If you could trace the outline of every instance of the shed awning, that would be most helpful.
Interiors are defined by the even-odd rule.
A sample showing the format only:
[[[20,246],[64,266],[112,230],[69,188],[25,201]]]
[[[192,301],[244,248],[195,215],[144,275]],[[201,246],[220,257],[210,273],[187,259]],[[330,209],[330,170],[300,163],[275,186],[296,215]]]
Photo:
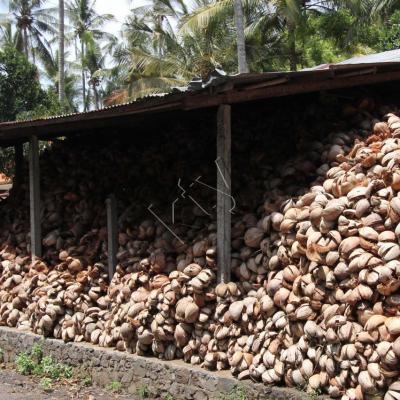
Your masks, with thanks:
[[[45,139],[67,135],[72,132],[83,132],[109,126],[124,117],[145,116],[149,114],[171,111],[182,111],[213,107],[223,104],[234,104],[257,100],[328,90],[346,88],[400,80],[400,61],[395,61],[400,50],[396,50],[386,55],[385,61],[374,62],[378,55],[365,56],[362,62],[356,62],[357,58],[333,65],[320,66],[315,69],[295,72],[252,73],[233,76],[226,76],[199,90],[181,90],[162,96],[154,96],[141,99],[131,103],[108,107],[99,110],[19,122],[6,122],[0,124],[0,146],[5,146],[28,140],[31,136],[35,135],[40,139]]]

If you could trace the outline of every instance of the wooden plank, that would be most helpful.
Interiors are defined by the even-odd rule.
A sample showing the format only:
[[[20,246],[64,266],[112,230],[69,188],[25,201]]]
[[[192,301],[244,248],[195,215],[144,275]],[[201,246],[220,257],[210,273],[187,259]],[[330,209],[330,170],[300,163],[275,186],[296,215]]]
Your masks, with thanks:
[[[116,199],[114,195],[110,195],[106,200],[107,212],[107,221],[108,243],[108,269],[109,281],[111,282],[113,276],[115,272],[117,263],[118,239],[117,209]]]
[[[345,89],[353,87],[396,81],[400,80],[400,72],[378,72],[376,74],[342,78],[338,77],[321,80],[321,78],[317,76],[315,80],[311,80],[298,82],[294,81],[290,83],[269,87],[250,90],[241,90],[235,89],[225,93],[217,93],[212,96],[205,94],[198,94],[197,96],[189,97],[184,99],[184,109],[189,110],[206,107],[211,107],[227,103],[232,104],[278,97],[282,97],[300,94],[330,90],[341,89]]]
[[[217,242],[218,282],[229,282],[231,278],[231,210],[232,204],[230,194],[231,196],[231,105],[221,105],[218,107],[217,120],[217,188]]]
[[[39,156],[39,142],[37,136],[32,136],[30,140],[29,153],[29,178],[30,200],[30,216],[31,248],[32,259],[42,256],[42,245],[40,213],[40,179]]]
[[[14,181],[17,185],[18,184],[22,182],[23,178],[22,173],[23,175],[23,145],[24,144],[20,143],[14,146],[15,156],[15,172]]]

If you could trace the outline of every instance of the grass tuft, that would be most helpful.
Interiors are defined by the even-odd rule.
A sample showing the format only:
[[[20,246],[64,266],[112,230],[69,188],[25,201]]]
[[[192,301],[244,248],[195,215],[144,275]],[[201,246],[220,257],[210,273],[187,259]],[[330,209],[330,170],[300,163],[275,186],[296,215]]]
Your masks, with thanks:
[[[235,387],[229,392],[230,393],[220,395],[219,400],[249,400],[249,398],[245,387],[239,385]]]
[[[108,390],[114,393],[118,393],[122,390],[122,386],[121,382],[116,381],[112,381],[107,387],[107,391]]]
[[[145,399],[150,397],[150,390],[148,386],[148,385],[144,384],[146,385],[141,385],[137,390],[137,394],[140,399]]]

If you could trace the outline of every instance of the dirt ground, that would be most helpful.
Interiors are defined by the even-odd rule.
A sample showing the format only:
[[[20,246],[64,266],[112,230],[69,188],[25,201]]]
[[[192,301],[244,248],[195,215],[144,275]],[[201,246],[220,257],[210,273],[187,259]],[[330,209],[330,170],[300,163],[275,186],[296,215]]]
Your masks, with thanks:
[[[41,378],[21,375],[14,370],[8,369],[0,369],[0,400],[60,400],[137,400],[136,396],[129,395],[115,394],[103,389],[95,387],[86,387],[76,382],[61,382],[53,385],[52,390],[47,392],[42,389],[40,385]]]

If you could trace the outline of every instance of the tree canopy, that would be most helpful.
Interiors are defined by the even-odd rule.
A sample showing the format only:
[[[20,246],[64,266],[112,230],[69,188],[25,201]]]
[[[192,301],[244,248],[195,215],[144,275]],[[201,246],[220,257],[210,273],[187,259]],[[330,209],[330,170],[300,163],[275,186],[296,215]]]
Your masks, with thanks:
[[[50,115],[54,112],[59,112],[60,109],[52,94],[42,89],[38,76],[38,71],[36,67],[30,63],[24,55],[14,48],[7,47],[0,52],[0,121],[8,121],[17,119],[18,117],[22,118],[29,113],[33,116],[46,114]]]
[[[101,14],[97,12],[96,0],[67,0],[58,2],[58,8],[65,4],[65,22],[58,17],[64,14],[48,0],[9,0],[9,12],[0,16],[0,44],[23,54],[37,67],[36,78],[30,81],[34,92],[41,83],[52,88],[47,96],[53,107],[42,105],[38,112],[52,112],[58,108],[54,106],[54,90],[62,89],[63,107],[70,111],[94,109],[107,105],[130,101],[148,95],[167,92],[176,87],[185,86],[194,78],[206,78],[216,67],[229,74],[238,74],[240,62],[242,71],[259,72],[283,70],[296,70],[339,61],[355,56],[400,48],[400,0],[191,0],[149,0],[137,7],[133,1],[126,11],[126,18],[116,32],[107,32],[107,24],[114,19],[111,14]],[[15,118],[16,114],[11,111],[4,118]],[[65,51],[61,56],[58,48],[63,48],[65,43]]]

